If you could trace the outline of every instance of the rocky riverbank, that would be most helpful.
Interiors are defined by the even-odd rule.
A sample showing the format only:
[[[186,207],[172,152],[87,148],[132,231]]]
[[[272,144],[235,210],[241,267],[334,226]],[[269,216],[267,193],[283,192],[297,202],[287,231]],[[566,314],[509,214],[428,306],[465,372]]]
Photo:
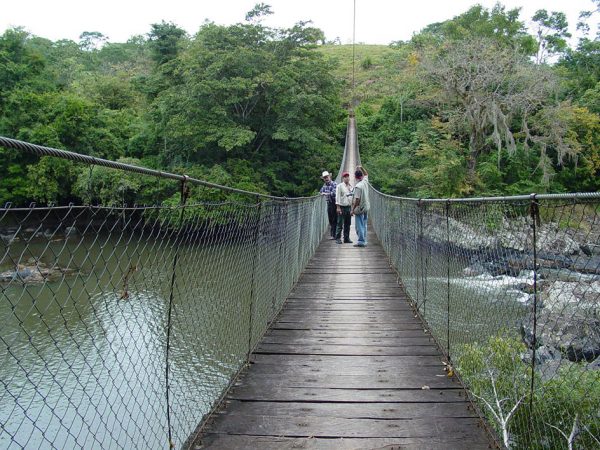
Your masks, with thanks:
[[[77,272],[72,269],[64,268],[54,265],[50,267],[40,261],[36,261],[34,258],[30,258],[25,264],[17,264],[14,269],[0,272],[0,283],[20,282],[25,283],[42,283],[48,281],[55,281],[66,275],[71,275]]]
[[[28,227],[24,228],[18,227],[6,227],[0,228],[0,242],[9,245],[17,242],[28,241],[35,239],[58,240],[63,240],[69,237],[79,236],[77,228],[73,226],[67,226],[65,227],[47,228],[43,229],[39,227]]]
[[[475,286],[479,283],[495,283],[530,308],[530,312],[520,325],[523,340],[530,350],[528,358],[533,356],[533,331],[534,269],[537,269],[537,293],[535,355],[537,368],[545,379],[554,376],[559,367],[575,363],[584,364],[591,369],[600,369],[600,224],[587,225],[588,231],[564,229],[553,223],[542,224],[537,231],[537,264],[534,268],[533,239],[532,230],[526,217],[509,221],[505,220],[501,229],[490,235],[456,221],[450,221],[450,252],[461,255],[468,265],[463,271],[464,280]],[[429,221],[431,244],[438,247],[443,243],[442,236],[447,243],[446,223]]]

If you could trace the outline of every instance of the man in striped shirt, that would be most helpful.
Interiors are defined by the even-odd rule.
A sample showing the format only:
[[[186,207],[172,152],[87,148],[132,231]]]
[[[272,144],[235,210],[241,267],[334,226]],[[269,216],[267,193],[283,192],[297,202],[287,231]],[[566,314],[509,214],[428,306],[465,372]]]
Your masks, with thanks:
[[[336,190],[336,203],[338,218],[337,216],[336,244],[342,244],[342,228],[343,230],[343,243],[353,243],[350,239],[351,213],[350,214],[353,193],[352,188],[349,182],[349,172],[346,171],[342,173],[342,183],[338,184]]]
[[[322,176],[324,183],[320,190],[320,194],[325,198],[327,202],[327,206],[328,216],[330,228],[330,238],[335,239],[336,230],[337,222],[337,215],[335,199],[337,183],[331,179],[331,174],[327,171],[322,172]]]

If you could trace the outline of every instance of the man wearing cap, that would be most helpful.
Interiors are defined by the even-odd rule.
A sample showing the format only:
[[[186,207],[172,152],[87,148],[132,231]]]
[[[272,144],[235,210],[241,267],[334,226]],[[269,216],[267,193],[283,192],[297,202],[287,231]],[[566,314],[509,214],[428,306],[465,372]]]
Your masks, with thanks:
[[[355,216],[355,224],[358,237],[357,243],[354,245],[357,247],[367,247],[367,228],[368,212],[370,208],[369,195],[369,190],[368,181],[363,178],[363,172],[360,170],[356,170],[355,177],[358,182],[355,187],[351,214]]]
[[[322,173],[322,176],[324,183],[320,190],[321,195],[326,199],[327,203],[327,208],[330,227],[330,235],[331,239],[335,239],[337,220],[337,216],[335,200],[336,190],[337,185],[334,180],[333,182],[330,174],[327,170]]]
[[[336,242],[338,244],[342,244],[341,235],[342,237],[342,227],[343,229],[344,243],[352,243],[349,236],[351,221],[351,214],[350,214],[352,198],[352,187],[349,182],[349,172],[342,172],[342,181],[336,188],[336,199],[337,219]]]

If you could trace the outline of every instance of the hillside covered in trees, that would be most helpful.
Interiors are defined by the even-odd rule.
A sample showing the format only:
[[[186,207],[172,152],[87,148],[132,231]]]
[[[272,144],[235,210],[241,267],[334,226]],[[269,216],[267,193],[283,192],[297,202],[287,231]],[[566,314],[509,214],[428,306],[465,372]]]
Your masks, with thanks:
[[[367,46],[357,48],[356,80],[357,122],[363,162],[369,167],[373,182],[386,193],[414,197],[461,197],[479,195],[524,194],[533,192],[600,191],[600,84],[600,40],[596,32],[599,1],[595,0],[595,10],[583,12],[578,27],[582,34],[575,48],[568,46],[568,26],[564,13],[539,10],[533,18],[520,17],[519,10],[507,10],[498,3],[491,11],[477,5],[449,21],[431,24],[407,42],[398,42],[376,52]],[[531,20],[536,27],[531,35],[524,24]]]
[[[539,11],[533,19],[538,29],[528,30],[518,10],[507,10],[499,4],[491,10],[476,6],[448,21],[429,25],[409,41],[383,46],[356,46],[356,88],[352,90],[352,47],[327,42],[322,31],[303,21],[288,30],[265,27],[261,19],[272,12],[267,5],[258,5],[239,23],[228,27],[206,22],[192,37],[173,23],[154,23],[146,36],[135,36],[125,43],[109,43],[100,32],[83,32],[79,42],[50,40],[31,35],[19,28],[7,30],[0,37],[0,135],[40,144],[166,170],[245,189],[289,196],[312,194],[318,186],[320,170],[336,170],[340,162],[348,107],[355,105],[362,158],[376,187],[393,194],[420,197],[434,197],[600,190],[600,40],[595,33],[599,1],[593,1],[594,10],[583,13],[580,29],[588,33],[570,48],[564,13]],[[97,168],[93,170],[64,161],[30,156],[0,148],[0,203],[101,202],[153,203],[174,195],[172,184]]]

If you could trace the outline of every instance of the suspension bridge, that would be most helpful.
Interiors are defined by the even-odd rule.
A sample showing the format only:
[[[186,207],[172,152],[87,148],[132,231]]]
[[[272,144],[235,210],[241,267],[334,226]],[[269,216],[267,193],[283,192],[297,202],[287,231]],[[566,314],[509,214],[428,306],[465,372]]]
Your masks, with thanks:
[[[445,372],[442,355],[428,331],[416,316],[375,234],[371,231],[368,235],[368,247],[359,249],[349,245],[338,245],[332,240],[322,241],[289,295],[283,308],[251,356],[249,365],[228,394],[220,410],[215,413],[196,442],[202,448],[379,448],[389,446],[426,446],[430,448],[463,448],[467,442],[470,448],[489,448],[490,442],[459,383]],[[359,160],[354,120],[350,119],[345,154],[340,172],[353,172]]]
[[[600,404],[596,391],[587,391],[584,400],[567,400],[552,414],[542,408],[553,399],[552,379],[581,390],[589,380],[597,386],[599,372],[588,364],[598,356],[593,333],[600,275],[598,194],[538,195],[476,199],[402,199],[373,191],[367,248],[322,239],[327,227],[324,201],[318,197],[287,199],[223,187],[201,180],[0,138],[2,147],[170,180],[179,184],[179,205],[74,205],[1,208],[0,309],[2,354],[0,400],[0,448],[350,448],[534,448],[551,439],[567,442],[572,427],[584,442],[599,442],[594,412]],[[354,119],[350,118],[340,173],[361,164]],[[188,201],[190,189],[227,193],[236,197],[195,203]],[[512,344],[521,354],[500,353]],[[576,335],[573,326],[593,331]],[[509,342],[494,354],[501,338]],[[540,357],[552,349],[564,354]],[[570,338],[563,340],[568,319]]]

